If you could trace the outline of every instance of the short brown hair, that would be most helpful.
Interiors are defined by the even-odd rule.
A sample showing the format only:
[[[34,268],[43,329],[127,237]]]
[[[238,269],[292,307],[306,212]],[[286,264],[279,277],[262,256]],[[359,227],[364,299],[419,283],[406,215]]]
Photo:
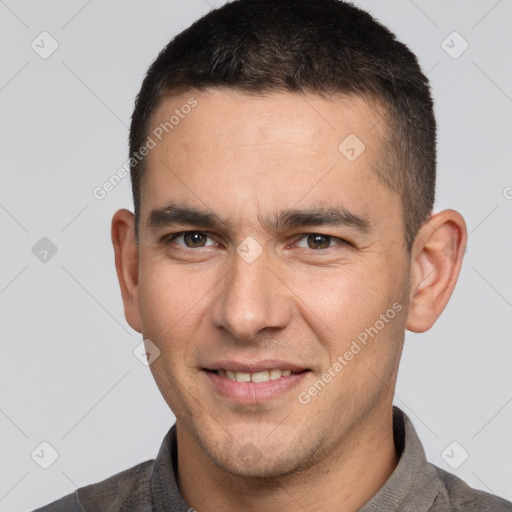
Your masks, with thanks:
[[[284,91],[295,93],[315,93],[328,96],[338,93],[361,96],[379,103],[385,110],[386,135],[383,154],[378,163],[378,175],[402,198],[405,239],[409,250],[420,226],[431,214],[435,197],[436,167],[436,124],[428,79],[422,72],[414,54],[387,29],[364,11],[349,3],[339,0],[235,0],[207,14],[173,39],[160,53],[149,69],[136,100],[130,131],[130,153],[135,153],[145,143],[151,117],[165,93],[213,88],[228,88],[256,94]],[[143,161],[132,159],[131,174],[137,240],[139,233],[141,183],[145,170]]]

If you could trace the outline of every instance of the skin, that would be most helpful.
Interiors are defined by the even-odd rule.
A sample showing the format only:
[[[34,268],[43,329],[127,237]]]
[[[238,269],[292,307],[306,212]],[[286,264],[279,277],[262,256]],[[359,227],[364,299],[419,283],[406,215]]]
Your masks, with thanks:
[[[117,211],[112,221],[112,235],[126,318],[130,325],[161,351],[150,367],[159,389],[177,418],[179,485],[187,504],[201,512],[218,510],[289,511],[302,507],[310,512],[338,509],[356,511],[372,498],[389,477],[398,462],[392,431],[392,402],[405,329],[421,333],[432,326],[448,302],[460,271],[467,234],[463,217],[451,209],[434,214],[420,229],[411,252],[406,249],[400,197],[385,185],[372,167],[382,149],[382,111],[359,98],[304,96],[284,92],[254,97],[235,91],[211,90],[169,97],[162,101],[152,120],[150,132],[193,96],[199,104],[147,155],[147,171],[142,186],[140,244],[135,243],[133,214],[126,210]],[[247,403],[239,403],[218,393],[204,369],[221,359],[242,361],[281,360],[307,368],[298,385],[269,400],[256,395]],[[368,222],[366,233],[347,225],[272,226],[282,210],[334,209],[341,206]],[[396,303],[402,308],[306,405],[298,401],[298,394],[308,390],[345,353],[363,330],[374,325]],[[225,221],[221,227],[189,224],[149,226],[150,212],[171,202],[215,214]],[[355,161],[349,161],[337,148],[349,134],[355,134],[367,147]],[[236,250],[248,236],[255,239],[262,253],[249,264]],[[166,235],[195,230],[198,247],[183,237],[162,243]],[[308,234],[320,234],[320,248],[310,248]]]

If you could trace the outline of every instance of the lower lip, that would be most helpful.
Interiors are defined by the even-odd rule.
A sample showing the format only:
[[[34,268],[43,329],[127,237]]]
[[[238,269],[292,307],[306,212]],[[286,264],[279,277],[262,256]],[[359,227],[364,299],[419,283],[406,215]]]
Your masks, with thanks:
[[[204,371],[218,393],[227,398],[243,404],[259,404],[273,399],[298,386],[310,372],[306,371],[277,379],[260,383],[250,382],[241,382],[235,381],[211,371]]]

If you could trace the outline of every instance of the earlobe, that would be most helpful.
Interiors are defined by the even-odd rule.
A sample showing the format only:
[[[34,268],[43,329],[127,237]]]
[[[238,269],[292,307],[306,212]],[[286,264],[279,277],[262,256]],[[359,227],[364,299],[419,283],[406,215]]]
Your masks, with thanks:
[[[117,275],[121,291],[124,307],[125,317],[130,326],[138,332],[141,332],[141,326],[139,304],[139,287],[138,270],[139,250],[136,242],[135,235],[134,215],[127,210],[123,209],[115,213],[112,220],[111,234],[115,255],[115,263]]]
[[[432,216],[419,230],[412,249],[412,265],[409,310],[406,326],[408,330],[415,332],[424,332],[431,328],[446,306],[457,281],[461,267],[467,240],[467,231],[465,221],[459,213],[453,210],[445,210]]]

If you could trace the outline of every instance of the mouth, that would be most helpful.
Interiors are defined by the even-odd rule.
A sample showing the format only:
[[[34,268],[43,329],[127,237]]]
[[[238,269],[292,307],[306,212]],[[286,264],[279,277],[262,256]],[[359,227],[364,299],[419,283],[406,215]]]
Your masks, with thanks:
[[[215,367],[203,368],[203,372],[207,377],[215,393],[234,402],[242,404],[260,404],[281,396],[297,387],[307,376],[313,370],[281,362],[274,362],[255,364],[239,364],[232,362],[219,362]]]
[[[207,370],[215,373],[221,377],[225,377],[233,381],[240,382],[249,382],[260,383],[267,382],[270,380],[277,380],[292,375],[296,375],[310,370],[306,369],[299,371],[294,371],[287,369],[273,368],[269,370],[262,370],[253,372],[226,370],[222,369],[214,370]]]

